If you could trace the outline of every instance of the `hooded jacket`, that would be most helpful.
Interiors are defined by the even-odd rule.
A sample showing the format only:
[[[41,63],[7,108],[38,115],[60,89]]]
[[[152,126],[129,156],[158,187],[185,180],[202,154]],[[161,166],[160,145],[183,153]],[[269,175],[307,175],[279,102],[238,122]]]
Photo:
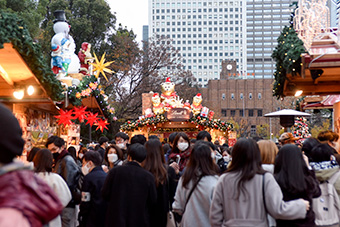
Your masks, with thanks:
[[[325,162],[314,163],[316,162],[311,162],[310,165],[315,172],[316,177],[319,182],[323,182],[330,179],[336,172],[340,170],[339,168],[340,168],[338,164],[336,162],[332,161],[323,161]],[[340,178],[338,178],[334,184],[334,186],[339,196],[340,196]]]
[[[26,217],[31,226],[39,227],[53,219],[62,211],[63,207],[57,196],[53,191],[43,180],[38,177],[22,163],[11,163],[0,168],[0,208],[11,208],[16,210]]]

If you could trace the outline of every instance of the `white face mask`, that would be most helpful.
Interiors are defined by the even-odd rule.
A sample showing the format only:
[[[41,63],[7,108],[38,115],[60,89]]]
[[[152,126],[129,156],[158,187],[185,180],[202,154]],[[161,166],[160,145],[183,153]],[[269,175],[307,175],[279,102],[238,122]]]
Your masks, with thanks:
[[[190,145],[186,142],[181,142],[183,143],[178,143],[178,145],[177,146],[180,151],[185,151],[189,146]]]
[[[115,144],[121,149],[124,149],[125,148],[125,144],[123,143],[117,143],[119,144]]]
[[[229,162],[230,161],[230,157],[228,156],[223,156],[223,158],[225,162]]]
[[[89,173],[90,167],[89,168],[87,164],[86,164],[82,166],[82,171],[84,175],[87,175]]]
[[[78,155],[80,159],[82,159],[84,155],[85,154],[81,153]]]
[[[107,157],[108,157],[108,161],[111,163],[113,163],[118,160],[118,155],[114,153],[110,154],[108,154]]]

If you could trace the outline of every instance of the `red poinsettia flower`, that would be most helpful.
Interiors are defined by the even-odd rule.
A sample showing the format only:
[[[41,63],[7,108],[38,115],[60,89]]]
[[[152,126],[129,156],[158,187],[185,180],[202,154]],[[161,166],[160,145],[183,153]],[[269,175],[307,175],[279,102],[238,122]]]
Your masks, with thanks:
[[[86,119],[87,120],[86,125],[89,124],[92,128],[93,124],[96,124],[98,120],[97,116],[98,114],[99,113],[94,114],[91,112],[89,112]]]
[[[87,107],[74,107],[73,111],[74,117],[74,118],[80,120],[78,121],[83,122],[86,117],[86,116],[88,112],[86,111]]]
[[[75,118],[72,116],[73,112],[72,110],[69,111],[60,109],[59,113],[60,115],[54,117],[58,119],[58,125],[64,124],[63,125],[65,126],[73,124],[74,123],[70,120],[72,120]]]
[[[96,131],[97,130],[99,129],[103,132],[104,129],[108,129],[107,130],[109,129],[105,126],[110,124],[107,122],[107,120],[100,119],[96,121],[98,122],[94,124],[97,125]]]

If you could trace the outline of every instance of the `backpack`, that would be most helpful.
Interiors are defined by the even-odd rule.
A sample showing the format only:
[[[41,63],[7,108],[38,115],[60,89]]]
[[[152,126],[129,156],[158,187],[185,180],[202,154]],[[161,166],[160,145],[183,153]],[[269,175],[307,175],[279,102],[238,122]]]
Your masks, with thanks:
[[[333,225],[339,223],[340,211],[340,202],[339,197],[336,190],[334,186],[335,181],[340,177],[340,171],[337,171],[329,180],[324,182],[319,185],[321,190],[321,196],[313,199],[313,210],[315,214],[315,224],[318,226],[328,226]]]

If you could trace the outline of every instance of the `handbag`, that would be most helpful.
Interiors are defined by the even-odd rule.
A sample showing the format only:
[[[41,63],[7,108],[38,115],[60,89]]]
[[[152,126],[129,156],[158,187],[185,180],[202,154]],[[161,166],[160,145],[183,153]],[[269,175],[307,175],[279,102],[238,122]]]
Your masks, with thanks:
[[[172,212],[173,211],[168,210],[170,211],[167,213],[167,223],[166,227],[177,227],[177,224],[175,220],[174,215]]]
[[[203,176],[204,175],[201,175],[198,180],[193,187],[190,192],[186,201],[185,206],[184,206],[182,215],[178,214],[179,213],[174,213],[176,222],[180,223],[182,219],[182,217],[185,211],[186,207],[187,204],[194,190]]]

